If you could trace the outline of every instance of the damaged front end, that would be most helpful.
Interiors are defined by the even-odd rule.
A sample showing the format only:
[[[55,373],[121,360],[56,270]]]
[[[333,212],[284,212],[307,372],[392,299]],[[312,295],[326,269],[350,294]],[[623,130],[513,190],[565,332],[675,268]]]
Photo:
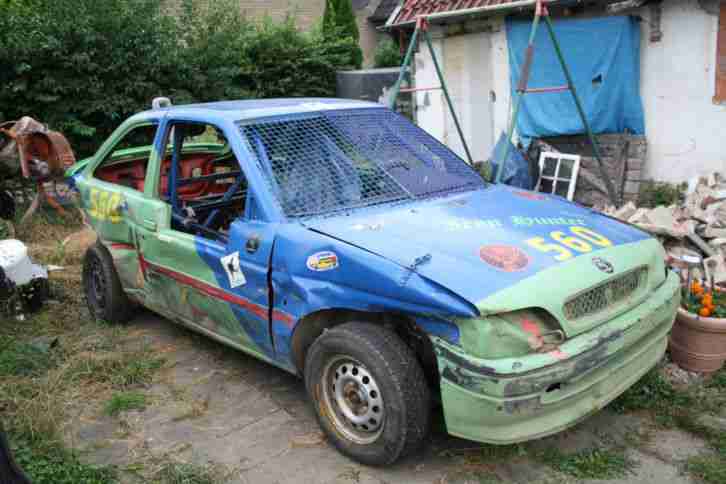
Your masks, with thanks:
[[[460,336],[457,341],[431,335],[441,380],[441,394],[448,433],[480,442],[506,444],[538,438],[563,430],[603,407],[631,386],[662,358],[680,299],[678,279],[673,273],[666,274],[662,264],[653,263],[645,275],[639,274],[642,287],[631,285],[629,292],[617,293],[617,285],[600,283],[593,286],[601,289],[610,305],[596,310],[593,314],[572,314],[572,298],[560,297],[568,290],[552,284],[540,284],[540,296],[549,292],[550,298],[540,298],[546,307],[524,307],[496,312],[490,304],[479,304],[482,317],[456,320]],[[637,267],[613,276],[610,281],[627,281]],[[511,291],[525,301],[528,288]],[[593,300],[592,290],[580,292]]]

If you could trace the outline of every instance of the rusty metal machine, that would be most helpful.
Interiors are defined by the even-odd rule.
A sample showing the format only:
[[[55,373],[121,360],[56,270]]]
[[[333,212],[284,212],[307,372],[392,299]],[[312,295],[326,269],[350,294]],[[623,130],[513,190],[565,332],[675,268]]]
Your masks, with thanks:
[[[75,156],[66,138],[59,132],[50,130],[38,121],[26,116],[18,120],[0,124],[0,176],[7,178],[19,176],[37,185],[37,195],[24,215],[21,223],[26,221],[38,208],[44,200],[61,214],[65,213],[64,209],[46,189],[48,183],[54,183],[64,177],[66,168],[75,163]],[[6,195],[0,198],[0,212],[4,214],[14,212],[12,198]]]

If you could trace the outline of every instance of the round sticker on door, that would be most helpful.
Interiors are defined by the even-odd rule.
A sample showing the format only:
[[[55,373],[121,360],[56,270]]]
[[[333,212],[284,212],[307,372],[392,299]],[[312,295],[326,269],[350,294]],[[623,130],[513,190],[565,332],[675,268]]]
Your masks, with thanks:
[[[529,264],[529,256],[523,251],[517,247],[504,245],[489,245],[480,247],[479,256],[485,262],[501,270],[508,272],[516,272],[525,269]]]
[[[319,272],[333,270],[340,266],[337,255],[333,252],[327,251],[323,252],[320,252],[310,255],[307,260],[307,266],[310,270]]]

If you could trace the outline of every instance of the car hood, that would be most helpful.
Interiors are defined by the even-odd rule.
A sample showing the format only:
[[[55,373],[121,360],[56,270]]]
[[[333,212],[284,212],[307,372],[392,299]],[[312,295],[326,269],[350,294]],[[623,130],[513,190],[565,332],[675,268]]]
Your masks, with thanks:
[[[347,215],[304,221],[308,228],[389,259],[451,290],[475,305],[494,294],[556,266],[566,264],[582,257],[601,258],[614,265],[614,269],[591,267],[594,272],[602,271],[603,279],[621,271],[616,261],[607,258],[617,247],[651,238],[648,234],[590,209],[567,201],[559,197],[521,190],[502,185],[492,185],[484,189],[437,199],[385,208],[367,209]],[[601,244],[568,240],[579,227],[589,229],[588,236]],[[592,278],[582,278],[592,284]]]

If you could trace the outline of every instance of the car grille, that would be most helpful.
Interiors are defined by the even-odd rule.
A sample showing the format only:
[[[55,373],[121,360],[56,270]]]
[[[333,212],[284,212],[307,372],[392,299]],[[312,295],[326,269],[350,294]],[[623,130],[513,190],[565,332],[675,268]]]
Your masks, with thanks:
[[[635,293],[638,289],[646,284],[648,271],[647,266],[642,266],[593,287],[575,296],[566,302],[564,306],[564,313],[567,319],[574,320],[593,315],[610,308],[622,302],[627,298]]]

